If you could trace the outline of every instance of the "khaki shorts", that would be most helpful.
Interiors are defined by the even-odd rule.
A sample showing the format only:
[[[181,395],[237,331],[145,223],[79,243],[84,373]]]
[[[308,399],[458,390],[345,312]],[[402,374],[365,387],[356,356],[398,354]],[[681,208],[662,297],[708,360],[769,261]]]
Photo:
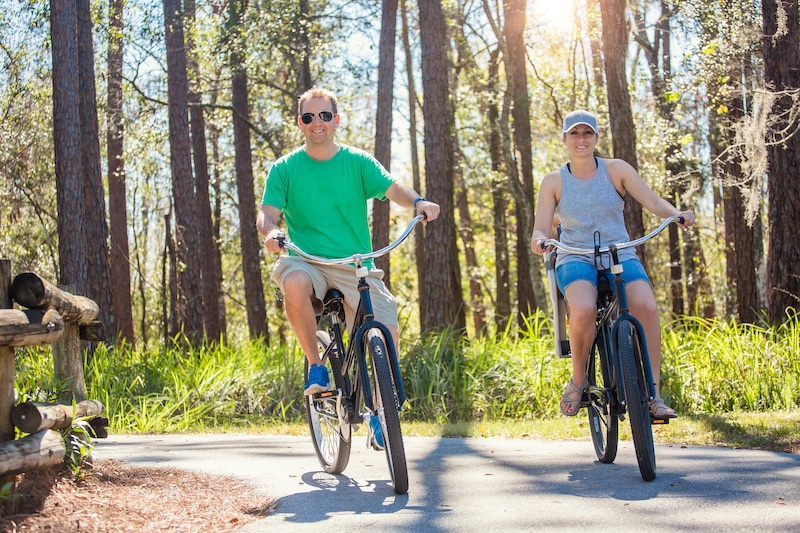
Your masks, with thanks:
[[[354,267],[350,265],[322,265],[314,264],[296,256],[283,255],[278,260],[273,268],[272,279],[284,294],[284,280],[289,273],[296,271],[302,271],[308,274],[311,279],[316,297],[322,301],[329,288],[335,288],[342,292],[345,298],[345,311],[348,328],[352,327],[357,307],[360,301],[360,295],[357,287],[358,283]],[[384,270],[374,268],[369,271],[366,280],[370,288],[370,298],[372,303],[375,319],[387,326],[398,327],[397,306],[396,300],[383,283]]]

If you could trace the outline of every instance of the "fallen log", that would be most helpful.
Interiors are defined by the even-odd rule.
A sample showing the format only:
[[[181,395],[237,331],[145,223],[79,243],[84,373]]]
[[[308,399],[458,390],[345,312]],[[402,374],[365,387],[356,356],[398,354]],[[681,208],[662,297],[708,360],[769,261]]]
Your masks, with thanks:
[[[24,433],[34,433],[46,429],[62,429],[70,427],[73,421],[73,406],[55,403],[24,402],[15,406],[11,412],[11,418],[14,425]],[[103,404],[95,399],[78,402],[75,406],[74,418],[94,417],[100,415],[103,411]]]
[[[16,440],[0,442],[0,476],[12,475],[56,466],[62,463],[66,454],[66,450],[62,436],[56,431],[48,429]]]
[[[63,319],[55,309],[34,309],[30,310],[0,309],[0,345],[17,347],[49,344],[55,341],[62,335],[64,328]]]
[[[66,322],[90,323],[99,314],[99,306],[92,300],[86,297],[73,295],[56,287],[33,272],[26,272],[15,276],[10,289],[10,293],[13,299],[22,306],[29,308],[56,308]]]

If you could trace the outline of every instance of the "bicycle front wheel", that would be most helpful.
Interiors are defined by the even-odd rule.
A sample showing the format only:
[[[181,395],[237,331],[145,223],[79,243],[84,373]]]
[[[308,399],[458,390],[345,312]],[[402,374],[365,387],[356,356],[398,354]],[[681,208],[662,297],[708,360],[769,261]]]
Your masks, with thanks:
[[[395,494],[405,494],[408,490],[408,474],[404,447],[399,417],[399,409],[385,340],[380,330],[372,329],[367,332],[366,336],[373,374],[373,404],[375,408],[374,416],[378,416],[384,437],[385,450]]]
[[[589,360],[588,373],[589,387],[587,391],[589,403],[587,407],[588,417],[591,435],[597,458],[602,463],[609,464],[614,462],[618,448],[618,436],[619,420],[616,414],[612,414],[613,382],[613,373],[609,365],[607,339],[601,332],[596,339]]]
[[[656,476],[656,463],[654,445],[647,401],[647,389],[641,363],[644,351],[642,347],[642,340],[631,322],[623,319],[619,322],[617,339],[621,369],[624,383],[624,390],[637,460],[642,478],[646,481],[652,481]]]
[[[350,424],[340,420],[338,402],[340,392],[336,391],[332,393],[315,394],[305,397],[308,420],[315,452],[321,465],[326,472],[334,474],[342,473],[349,462],[351,447],[351,438],[352,430]],[[330,336],[325,331],[317,331],[317,342],[320,355],[324,354],[331,342]],[[308,379],[309,366],[307,359],[305,365],[304,380]],[[331,366],[329,358],[324,358],[323,362],[330,371]]]

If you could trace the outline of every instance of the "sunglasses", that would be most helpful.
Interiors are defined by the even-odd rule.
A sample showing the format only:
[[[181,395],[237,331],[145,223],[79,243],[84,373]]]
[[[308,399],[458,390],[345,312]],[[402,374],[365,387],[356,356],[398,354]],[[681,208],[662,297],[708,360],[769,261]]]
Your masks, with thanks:
[[[322,111],[316,114],[322,122],[329,122],[333,119],[334,113],[327,111]],[[310,112],[306,112],[301,115],[301,119],[303,123],[307,125],[312,123],[314,119],[315,114]]]

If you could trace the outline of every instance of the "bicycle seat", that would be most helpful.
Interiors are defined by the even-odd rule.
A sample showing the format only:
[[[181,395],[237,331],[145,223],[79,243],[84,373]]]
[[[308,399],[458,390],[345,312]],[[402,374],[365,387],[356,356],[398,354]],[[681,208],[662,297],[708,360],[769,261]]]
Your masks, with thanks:
[[[327,291],[323,301],[323,308],[319,315],[337,315],[341,323],[345,323],[344,300],[344,296],[338,289],[332,288]]]

